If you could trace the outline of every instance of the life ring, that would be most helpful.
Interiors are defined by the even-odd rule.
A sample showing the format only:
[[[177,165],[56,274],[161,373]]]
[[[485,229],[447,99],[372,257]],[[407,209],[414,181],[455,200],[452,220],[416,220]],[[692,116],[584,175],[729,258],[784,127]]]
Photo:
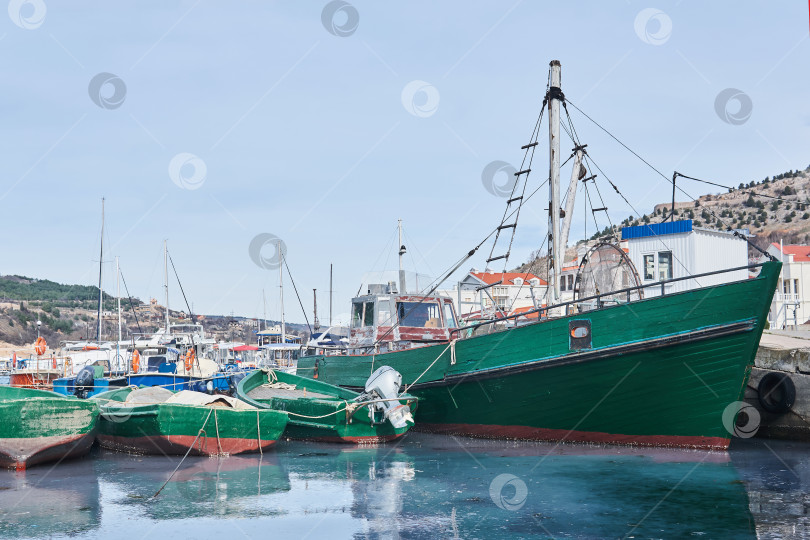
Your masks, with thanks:
[[[42,337],[38,337],[35,343],[35,350],[36,354],[40,356],[44,354],[46,350],[47,346],[47,344],[44,338]]]
[[[132,351],[131,360],[132,372],[137,373],[139,372],[139,364],[140,356],[139,351],[136,349]]]
[[[758,385],[758,399],[763,409],[770,413],[779,414],[785,413],[791,408],[795,401],[796,393],[795,385],[791,379],[787,374],[778,372],[769,372],[763,376]]]
[[[191,371],[194,362],[196,358],[196,353],[195,355],[194,349],[188,349],[188,350],[185,356],[185,368],[186,372]]]

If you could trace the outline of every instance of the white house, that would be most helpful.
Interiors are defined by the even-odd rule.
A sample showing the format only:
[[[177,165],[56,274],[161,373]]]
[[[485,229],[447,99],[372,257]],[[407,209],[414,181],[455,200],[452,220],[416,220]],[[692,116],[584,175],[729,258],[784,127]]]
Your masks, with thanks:
[[[456,295],[456,308],[460,317],[487,315],[495,314],[495,306],[504,313],[511,313],[522,308],[533,308],[541,305],[548,283],[532,273],[517,273],[513,272],[497,273],[492,271],[478,272],[473,268],[464,279],[460,281],[455,291]]]
[[[810,310],[807,306],[810,296],[806,296],[806,290],[805,283],[810,284],[810,245],[783,245],[772,243],[767,250],[769,254],[775,257],[783,263],[776,291],[774,295],[768,317],[771,327],[783,329],[789,326],[794,326],[806,323],[810,317]],[[759,262],[764,262],[766,257],[762,256]]]
[[[694,227],[692,220],[676,221],[642,225],[622,228],[622,240],[626,245],[627,253],[637,270],[642,284],[648,284],[664,280],[684,277],[748,265],[748,246],[746,241],[730,232]],[[747,279],[749,274],[746,269],[684,280],[664,285],[664,292],[669,293]],[[644,297],[658,296],[662,292],[660,287],[649,287],[644,290]]]

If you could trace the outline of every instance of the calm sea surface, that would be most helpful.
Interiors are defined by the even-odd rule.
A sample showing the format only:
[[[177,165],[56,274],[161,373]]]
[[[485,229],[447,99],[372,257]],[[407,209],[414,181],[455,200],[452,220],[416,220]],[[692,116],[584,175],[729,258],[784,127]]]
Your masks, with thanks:
[[[617,537],[787,538],[810,536],[810,445],[775,441],[735,441],[729,453],[671,450],[646,450],[480,440],[411,433],[400,442],[371,448],[283,441],[263,456],[216,458],[188,458],[158,496],[152,497],[180,462],[180,457],[131,456],[94,449],[87,459],[30,469],[26,472],[0,471],[0,538],[223,538],[414,538]]]

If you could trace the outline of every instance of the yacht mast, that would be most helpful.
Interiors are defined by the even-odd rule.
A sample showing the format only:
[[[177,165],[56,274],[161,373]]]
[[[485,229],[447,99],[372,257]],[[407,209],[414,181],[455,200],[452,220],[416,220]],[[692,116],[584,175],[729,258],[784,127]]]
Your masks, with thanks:
[[[169,302],[168,275],[168,261],[167,240],[164,240],[164,278],[165,300],[165,333],[168,338],[170,325]]]
[[[121,307],[120,290],[120,274],[119,257],[116,255],[116,289],[117,305],[118,327],[118,338],[116,344],[116,367],[117,371],[120,371],[120,363],[121,359],[120,350],[120,345],[122,337]]]
[[[316,332],[320,329],[320,324],[317,313],[317,289],[313,289],[314,309],[314,320],[313,325]]]
[[[400,247],[398,252],[399,256],[399,294],[406,294],[406,284],[405,273],[403,269],[403,257],[406,252],[406,249],[403,243],[402,236],[402,221],[400,218],[398,221],[398,225],[399,243]]]
[[[102,324],[102,310],[103,300],[102,279],[103,257],[104,220],[105,219],[104,210],[105,199],[102,197],[102,216],[101,237],[100,248],[99,271],[99,280],[98,285],[99,291],[98,312],[97,316],[98,320],[97,335],[97,342],[101,342]]]
[[[283,284],[283,254],[281,241],[279,240],[277,244],[277,249],[280,262],[279,271],[279,276],[281,320],[281,343],[286,344],[286,331],[284,309]]]
[[[332,312],[333,280],[333,266],[330,262],[330,275],[329,298],[329,326],[332,327]]]
[[[266,330],[267,326],[266,304],[266,302],[265,289],[262,290],[263,296],[263,330]]]
[[[560,273],[562,258],[560,251],[560,236],[559,232],[560,220],[560,142],[559,138],[560,102],[562,95],[560,87],[561,81],[561,65],[557,59],[550,62],[551,74],[548,105],[549,113],[550,171],[550,181],[549,186],[550,194],[549,233],[551,237],[550,247],[552,289],[553,293],[552,302],[557,303],[560,298]]]

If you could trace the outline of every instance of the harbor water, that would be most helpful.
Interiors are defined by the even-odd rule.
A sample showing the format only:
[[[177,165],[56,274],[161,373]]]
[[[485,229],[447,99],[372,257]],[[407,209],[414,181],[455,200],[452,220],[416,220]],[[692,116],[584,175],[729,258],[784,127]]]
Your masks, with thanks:
[[[369,447],[283,441],[262,455],[210,458],[188,457],[170,479],[181,457],[123,455],[96,449],[85,459],[31,468],[26,472],[0,471],[0,538],[420,538],[619,537],[788,538],[809,535],[810,445],[777,441],[735,440],[729,452],[629,448],[481,440],[413,433],[396,443]]]

